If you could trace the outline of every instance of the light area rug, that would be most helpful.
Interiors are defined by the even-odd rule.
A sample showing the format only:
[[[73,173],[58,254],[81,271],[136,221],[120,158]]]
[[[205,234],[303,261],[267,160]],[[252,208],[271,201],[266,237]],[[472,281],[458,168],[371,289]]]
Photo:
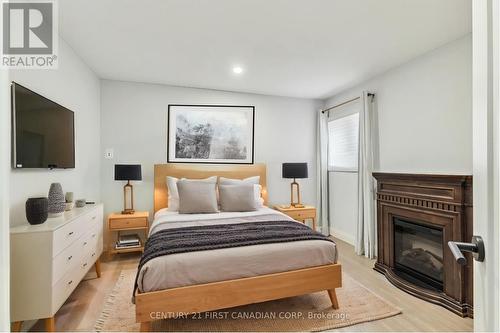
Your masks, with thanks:
[[[153,331],[230,331],[234,332],[251,331],[318,331],[349,326],[365,322],[382,319],[400,314],[401,310],[386,301],[361,285],[348,275],[343,272],[343,288],[336,289],[340,309],[336,310],[332,309],[330,300],[326,291],[305,295],[243,306],[217,311],[191,315],[184,318],[158,320],[153,322],[152,327]],[[131,298],[136,270],[123,270],[120,275],[116,284],[106,301],[100,316],[95,325],[95,331],[139,331],[139,325],[135,321],[135,307],[131,302]]]

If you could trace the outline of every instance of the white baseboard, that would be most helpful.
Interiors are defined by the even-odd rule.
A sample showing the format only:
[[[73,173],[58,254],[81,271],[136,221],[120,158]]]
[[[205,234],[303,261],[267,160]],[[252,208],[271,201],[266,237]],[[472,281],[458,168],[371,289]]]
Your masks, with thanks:
[[[338,230],[333,229],[335,228],[330,228],[330,235],[341,240],[350,244],[354,246],[355,242],[355,240],[354,235],[349,234]]]

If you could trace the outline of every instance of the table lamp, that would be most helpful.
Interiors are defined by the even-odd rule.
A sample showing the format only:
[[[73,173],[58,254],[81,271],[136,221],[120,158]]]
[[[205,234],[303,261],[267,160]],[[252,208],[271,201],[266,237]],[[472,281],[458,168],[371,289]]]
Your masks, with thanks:
[[[120,181],[127,181],[127,183],[124,187],[124,209],[121,214],[134,214],[133,199],[133,187],[129,181],[138,181],[142,180],[141,165],[131,165],[115,164],[115,180]],[[127,200],[127,193],[130,193],[130,198],[131,199]]]
[[[299,185],[296,180],[298,178],[308,178],[308,170],[307,163],[282,163],[282,178],[293,179],[293,181],[291,184],[291,198],[290,207],[302,208],[305,206],[301,203],[300,194],[300,190]],[[294,201],[294,187],[296,188],[297,196],[297,202]]]

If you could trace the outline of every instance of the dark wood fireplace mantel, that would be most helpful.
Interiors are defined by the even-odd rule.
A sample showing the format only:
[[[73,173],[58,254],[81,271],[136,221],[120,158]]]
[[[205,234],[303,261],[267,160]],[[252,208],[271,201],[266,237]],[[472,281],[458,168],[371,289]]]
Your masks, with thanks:
[[[473,317],[472,270],[472,256],[466,254],[467,266],[461,266],[457,263],[447,245],[448,240],[470,242],[472,235],[472,176],[387,173],[373,173],[373,177],[377,180],[377,214],[378,256],[374,269],[384,274],[389,281],[399,288],[415,296],[436,304],[441,305],[459,315],[466,317]],[[407,278],[397,269],[395,259],[395,242],[394,223],[395,219],[414,221],[420,225],[436,229],[442,232],[442,256],[443,272],[442,291],[426,287]]]

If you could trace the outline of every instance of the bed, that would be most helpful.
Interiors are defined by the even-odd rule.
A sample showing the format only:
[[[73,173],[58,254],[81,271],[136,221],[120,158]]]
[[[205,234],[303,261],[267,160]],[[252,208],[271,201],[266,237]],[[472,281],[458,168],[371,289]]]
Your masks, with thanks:
[[[193,252],[171,254],[154,258],[141,267],[138,273],[137,289],[134,293],[136,308],[136,319],[141,325],[141,331],[149,331],[153,320],[167,318],[182,314],[210,311],[315,292],[323,290],[328,293],[334,308],[339,307],[334,288],[341,288],[341,266],[337,261],[337,252],[334,243],[310,239],[291,242],[263,244]],[[240,179],[260,175],[263,203],[267,205],[266,168],[264,164],[244,165],[213,165],[163,164],[155,166],[154,200],[155,218],[150,230],[150,236],[165,229],[178,230],[185,227],[234,225],[246,222],[258,223],[273,219],[294,221],[285,215],[266,207],[250,212],[224,212],[213,214],[181,214],[166,210],[168,200],[166,176],[200,179],[215,175],[223,177]]]

